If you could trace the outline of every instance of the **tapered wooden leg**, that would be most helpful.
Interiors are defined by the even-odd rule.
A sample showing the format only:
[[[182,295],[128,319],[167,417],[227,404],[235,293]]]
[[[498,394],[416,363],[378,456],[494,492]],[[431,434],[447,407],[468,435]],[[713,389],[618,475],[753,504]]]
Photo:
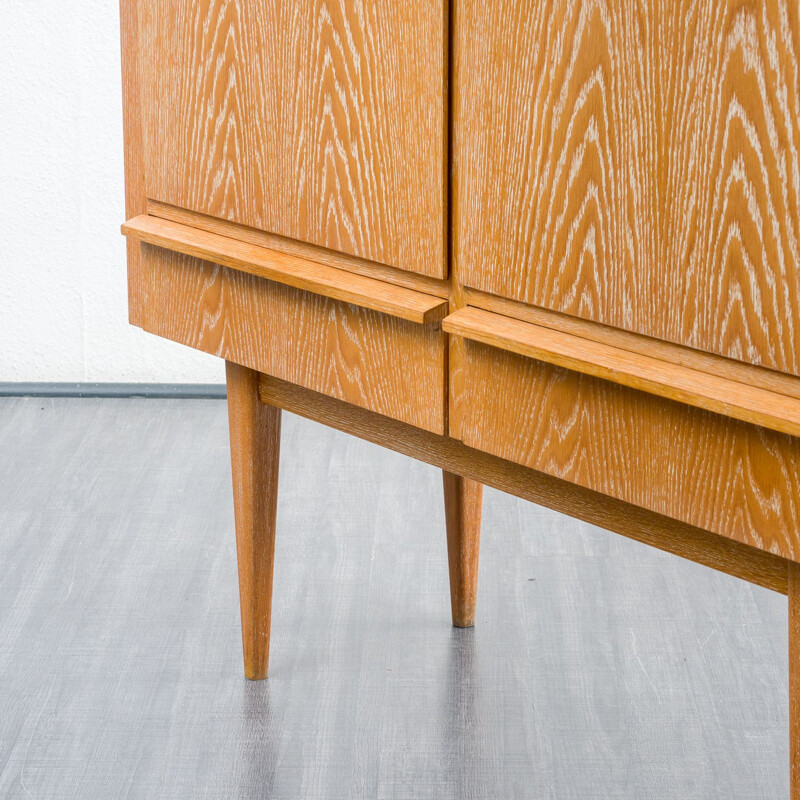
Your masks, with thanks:
[[[268,673],[274,552],[277,503],[281,410],[260,402],[258,396],[258,373],[228,361],[226,368],[231,456],[245,677],[252,680],[265,679]]]
[[[800,800],[800,563],[789,562],[789,579],[788,583],[789,615],[789,709],[790,734],[790,800]]]
[[[483,487],[480,483],[443,471],[443,477],[452,616],[453,624],[457,627],[472,627],[475,622]]]

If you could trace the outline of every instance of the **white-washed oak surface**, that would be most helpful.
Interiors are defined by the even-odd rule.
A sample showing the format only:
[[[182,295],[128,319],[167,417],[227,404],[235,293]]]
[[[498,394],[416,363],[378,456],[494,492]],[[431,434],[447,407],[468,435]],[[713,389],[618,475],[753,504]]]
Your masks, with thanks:
[[[462,0],[455,20],[455,267],[466,284],[493,293],[787,372],[800,372],[800,271],[800,189],[798,53],[800,49],[799,9],[794,0],[657,0],[558,0],[544,3]]]
[[[286,2],[279,0],[156,0],[139,4],[147,192],[151,198],[437,278],[445,274],[445,12],[442,0],[379,1],[333,0]]]

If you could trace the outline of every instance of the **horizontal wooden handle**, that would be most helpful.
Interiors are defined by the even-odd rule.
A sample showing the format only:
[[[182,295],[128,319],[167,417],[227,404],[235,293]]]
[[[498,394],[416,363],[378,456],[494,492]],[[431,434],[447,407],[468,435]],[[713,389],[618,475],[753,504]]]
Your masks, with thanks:
[[[146,243],[205,260],[317,294],[370,309],[419,324],[438,324],[447,312],[448,304],[444,299],[318,263],[308,259],[276,251],[226,236],[150,215],[140,215],[122,224],[122,234]]]
[[[682,365],[509,317],[477,308],[464,307],[443,319],[443,330],[455,335],[568,369],[791,435],[800,436],[800,401],[796,398]]]

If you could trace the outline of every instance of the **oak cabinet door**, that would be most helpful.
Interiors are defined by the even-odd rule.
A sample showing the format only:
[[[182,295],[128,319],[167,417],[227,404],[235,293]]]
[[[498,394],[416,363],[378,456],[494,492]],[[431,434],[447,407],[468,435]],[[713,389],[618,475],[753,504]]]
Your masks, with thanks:
[[[569,0],[458,0],[454,36],[455,269],[462,282],[479,290],[782,371],[800,374],[800,76],[800,6],[793,0]]]
[[[445,0],[227,0],[141,0],[138,5],[147,191],[149,198],[436,278],[445,276]]]

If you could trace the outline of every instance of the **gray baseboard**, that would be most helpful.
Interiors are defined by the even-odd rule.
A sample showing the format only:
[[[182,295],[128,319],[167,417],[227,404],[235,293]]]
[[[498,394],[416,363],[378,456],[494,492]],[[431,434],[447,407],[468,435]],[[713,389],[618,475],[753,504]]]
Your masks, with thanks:
[[[96,398],[164,398],[199,399],[226,399],[226,384],[175,384],[107,383],[68,383],[24,382],[0,382],[0,397],[16,397],[29,396],[33,397]]]

